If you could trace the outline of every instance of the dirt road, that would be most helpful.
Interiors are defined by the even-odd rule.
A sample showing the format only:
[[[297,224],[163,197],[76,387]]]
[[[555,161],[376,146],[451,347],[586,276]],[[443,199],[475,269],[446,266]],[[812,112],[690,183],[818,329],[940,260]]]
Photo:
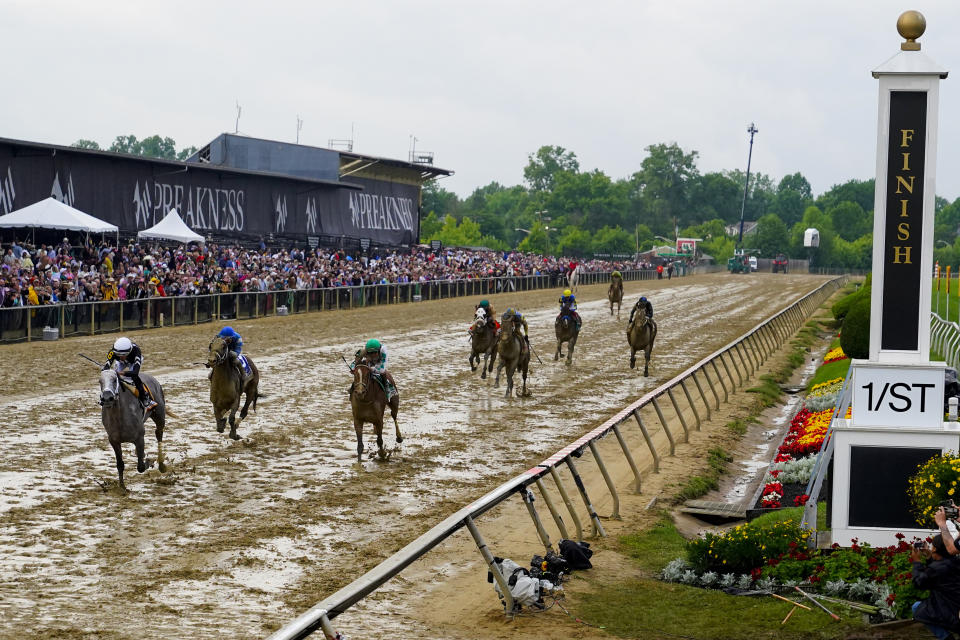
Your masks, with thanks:
[[[642,292],[651,298],[661,327],[648,379],[627,368],[624,331],[628,306],[619,322],[608,313],[604,286],[584,287],[578,295],[584,326],[572,366],[552,362],[557,290],[492,296],[497,312],[517,305],[530,321],[531,341],[544,362],[532,364],[529,399],[508,399],[468,369],[466,331],[477,297],[242,322],[236,325],[261,371],[261,390],[267,395],[239,430],[244,439],[236,443],[215,432],[205,368],[189,364],[204,359],[208,341],[220,324],[132,333],[146,355],[145,368],[159,377],[176,418],[168,419],[165,447],[171,471],[136,474],[132,446],[126,446],[128,496],[98,486],[115,480],[114,460],[99,419],[97,371],[76,356],[79,351],[102,359],[114,336],[0,347],[0,485],[0,638],[44,637],[112,639],[143,635],[155,638],[260,638],[352,579],[470,500],[567,443],[643,393],[724,344],[822,282],[822,278],[781,274],[717,275],[626,284],[628,305]],[[355,438],[345,393],[349,382],[339,355],[350,354],[368,337],[377,337],[390,348],[391,367],[402,393],[400,424],[406,441],[389,461],[355,465]],[[156,454],[150,422],[147,450]]]

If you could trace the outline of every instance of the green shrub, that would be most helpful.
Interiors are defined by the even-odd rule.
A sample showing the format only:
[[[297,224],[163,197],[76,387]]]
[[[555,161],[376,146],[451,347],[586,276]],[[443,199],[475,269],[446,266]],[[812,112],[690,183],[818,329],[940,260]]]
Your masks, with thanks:
[[[748,573],[752,570],[764,566],[769,559],[777,557],[800,545],[804,545],[809,533],[800,528],[798,521],[790,519],[762,526],[751,523],[740,525],[723,534],[707,533],[704,537],[689,541],[687,548],[687,556],[690,563],[699,571],[714,571],[720,573]]]
[[[856,290],[834,303],[831,308],[831,313],[836,320],[842,321],[847,314],[854,303],[865,297],[869,299],[871,295],[871,284],[872,280],[869,274],[863,284]]]
[[[840,345],[845,353],[851,358],[867,358],[869,354],[871,301],[869,296],[864,296],[852,304],[843,321],[840,338]]]

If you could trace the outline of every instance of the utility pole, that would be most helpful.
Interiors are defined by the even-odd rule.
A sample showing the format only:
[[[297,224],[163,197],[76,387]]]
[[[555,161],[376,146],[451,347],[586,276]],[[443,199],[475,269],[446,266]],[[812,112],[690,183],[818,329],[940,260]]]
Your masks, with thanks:
[[[744,223],[745,205],[748,189],[752,156],[752,150],[754,135],[759,131],[755,127],[754,123],[751,124],[747,131],[750,135],[749,151],[748,156],[748,162],[746,174],[745,184],[742,202],[740,220],[738,241],[737,243],[738,247],[742,248],[743,229]]]

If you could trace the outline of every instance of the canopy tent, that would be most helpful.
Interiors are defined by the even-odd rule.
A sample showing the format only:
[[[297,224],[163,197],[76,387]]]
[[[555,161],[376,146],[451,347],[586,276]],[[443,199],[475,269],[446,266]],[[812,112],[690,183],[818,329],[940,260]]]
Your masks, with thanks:
[[[52,197],[50,197],[0,217],[0,228],[33,228],[84,231],[90,233],[118,233],[118,227],[73,208]]]
[[[191,230],[183,221],[175,209],[171,209],[163,219],[153,226],[138,232],[138,238],[150,238],[172,240],[185,243],[192,242],[204,243],[204,237]]]

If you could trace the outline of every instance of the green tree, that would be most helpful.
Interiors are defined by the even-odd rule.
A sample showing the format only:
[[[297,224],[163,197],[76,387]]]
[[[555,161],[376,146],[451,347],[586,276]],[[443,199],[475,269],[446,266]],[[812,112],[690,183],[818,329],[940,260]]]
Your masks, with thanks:
[[[420,241],[425,243],[434,239],[438,239],[438,235],[444,223],[438,217],[433,210],[425,217],[421,218],[420,225]]]
[[[176,154],[176,159],[180,161],[185,161],[197,152],[198,148],[194,146],[190,146],[182,149]]]
[[[140,141],[140,155],[161,159],[172,160],[176,160],[176,143],[171,137],[161,137],[158,135],[152,135]]]
[[[775,214],[767,214],[759,219],[755,242],[755,246],[760,255],[766,257],[773,257],[782,252],[786,252],[789,248],[790,240],[788,229],[785,223]]]
[[[720,219],[729,223],[739,220],[739,216],[743,185],[735,183],[732,179],[721,173],[714,172],[701,175],[692,186],[690,208],[694,215],[700,220]]]
[[[537,222],[532,227],[529,234],[527,234],[519,244],[517,248],[521,251],[530,252],[546,255],[551,253],[552,246],[547,229],[541,223]]]
[[[833,266],[833,258],[834,240],[836,236],[831,219],[816,206],[812,206],[807,208],[801,221],[795,224],[791,230],[790,241],[790,255],[800,257],[810,256],[812,266]],[[811,249],[804,247],[804,233],[807,228],[814,228],[819,231],[820,241],[819,248]]]
[[[587,173],[560,172],[556,174],[554,188],[545,198],[545,205],[554,224],[559,226],[560,222],[576,225],[588,230],[595,231],[604,226],[615,226],[623,223],[623,215],[628,207],[627,190],[629,186],[625,183],[616,183],[599,170]]]
[[[828,210],[844,201],[856,202],[864,211],[872,212],[874,208],[874,190],[875,180],[871,178],[867,180],[859,180],[853,179],[841,184],[835,185],[818,197],[815,203],[817,207],[824,211]]]
[[[131,134],[131,135],[122,136],[117,136],[114,141],[108,149],[108,151],[120,153],[124,153],[134,155],[141,155],[141,144],[135,136]]]
[[[675,143],[661,144],[646,146],[648,156],[642,161],[640,171],[633,175],[633,188],[640,193],[655,229],[665,227],[672,228],[676,225],[686,226],[692,222],[694,215],[690,208],[693,190],[699,175],[696,165],[698,151],[685,152]]]
[[[70,145],[73,147],[82,149],[97,150],[101,150],[100,144],[95,141],[87,139],[79,139]]]
[[[872,229],[872,218],[858,203],[850,201],[844,201],[827,210],[827,214],[832,221],[832,225],[839,236],[848,242],[852,242]]]
[[[739,221],[741,205],[743,206],[743,216],[745,221],[757,221],[761,217],[772,210],[776,195],[776,189],[772,179],[767,175],[760,172],[751,172],[746,201],[742,201],[743,192],[746,176],[744,171],[737,169],[723,172],[727,177],[739,185],[740,199],[737,203],[736,216],[733,221]]]
[[[634,251],[634,239],[632,235],[618,226],[614,227],[605,226],[598,231],[594,236],[593,241],[593,252],[597,254],[609,254],[632,255]]]
[[[450,215],[456,215],[459,209],[460,201],[457,195],[440,187],[435,180],[431,180],[424,185],[421,192],[421,207],[424,212],[436,212],[439,216]]]
[[[796,173],[785,176],[781,180],[777,187],[776,194],[772,203],[772,210],[777,213],[786,226],[791,226],[800,220],[806,208],[813,203],[812,192],[809,182],[797,171]]]
[[[533,191],[550,191],[553,187],[556,174],[560,172],[568,172],[575,173],[579,171],[579,163],[574,153],[559,146],[541,146],[536,153],[528,155],[528,163],[524,170],[524,179]]]
[[[564,230],[557,243],[557,254],[567,256],[586,256],[592,252],[593,242],[593,238],[592,234],[573,225],[569,225]]]

